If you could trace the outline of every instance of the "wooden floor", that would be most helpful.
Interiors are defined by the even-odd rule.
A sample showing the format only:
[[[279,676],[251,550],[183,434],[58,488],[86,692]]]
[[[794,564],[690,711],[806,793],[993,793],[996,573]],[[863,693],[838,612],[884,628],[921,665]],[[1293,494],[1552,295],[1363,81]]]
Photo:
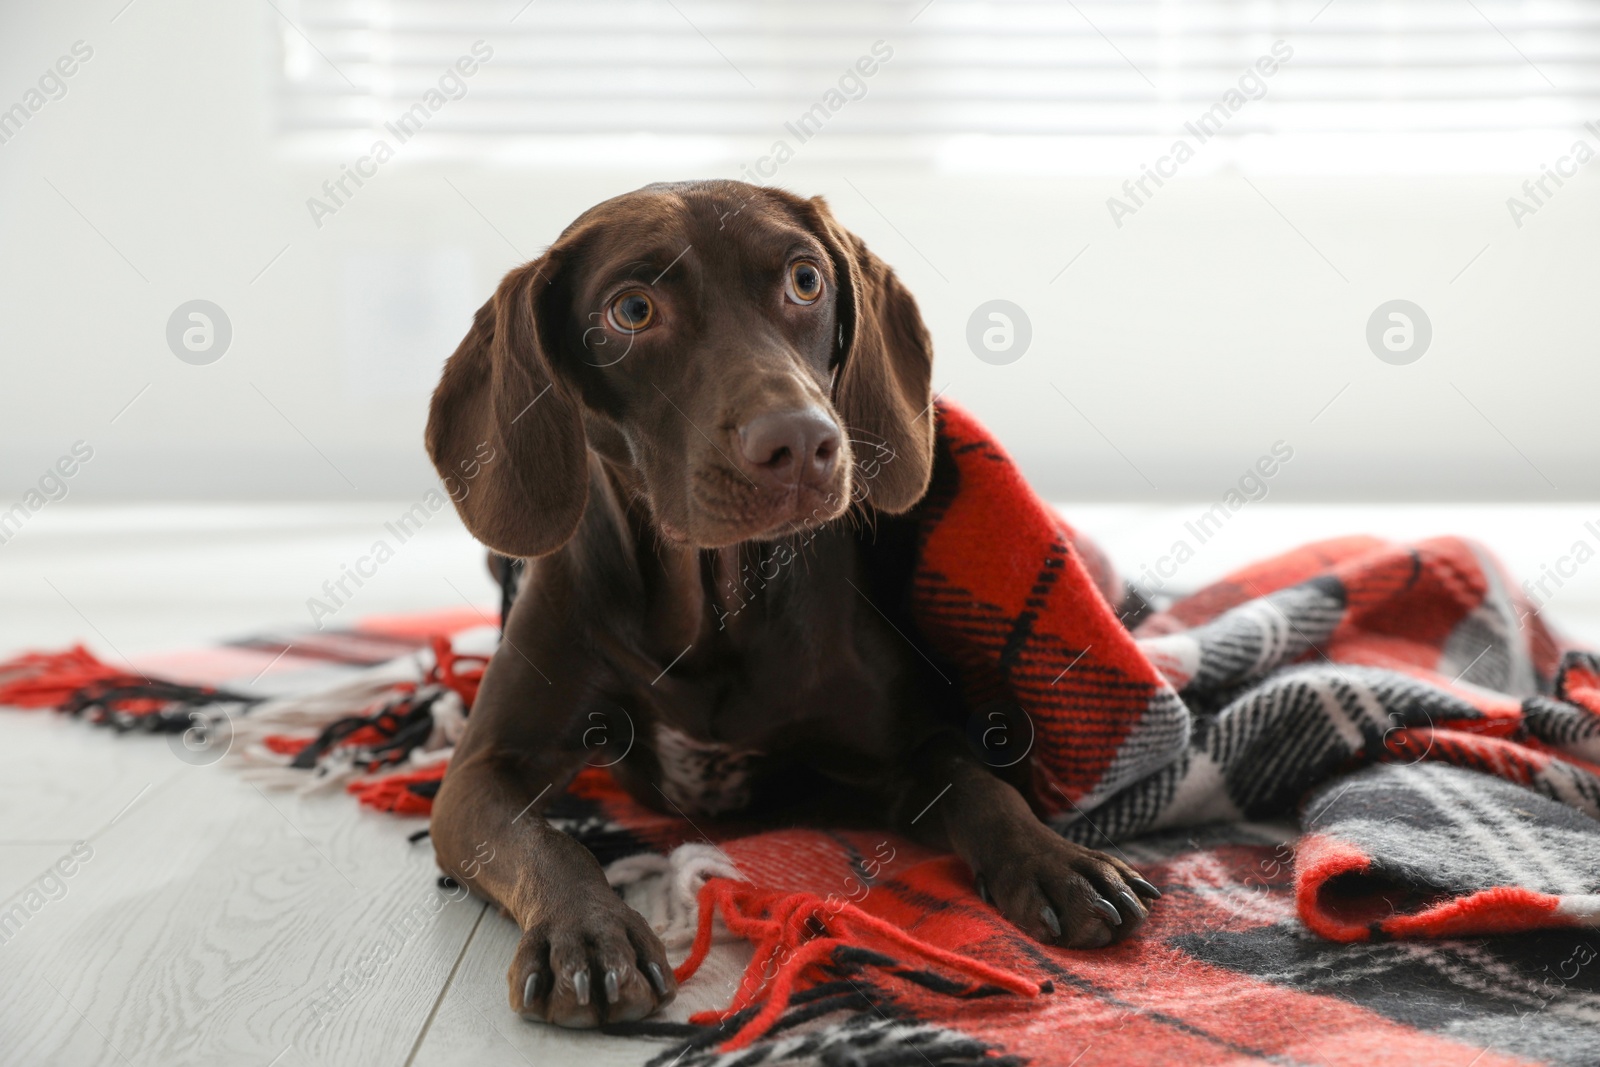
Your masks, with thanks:
[[[508,1010],[504,976],[517,936],[510,922],[471,899],[451,901],[437,887],[431,848],[405,840],[423,821],[364,812],[342,794],[305,798],[256,790],[226,762],[197,767],[179,760],[162,737],[117,737],[46,712],[0,711],[0,915],[22,900],[38,907],[0,937],[0,1065],[25,1065],[362,1065],[639,1064],[661,1046],[526,1024]],[[107,640],[129,655],[292,618],[306,596],[365,546],[387,512],[376,507],[265,525],[253,512],[195,525],[195,516],[42,514],[0,554],[0,654],[81,635],[104,653]],[[1525,574],[1562,555],[1600,507],[1534,512],[1470,508],[1453,512],[1309,512],[1289,520],[1263,509],[1255,530],[1209,547],[1186,581],[1197,581],[1252,555],[1317,534],[1374,526],[1404,535],[1453,530],[1485,536]],[[430,540],[393,565],[354,608],[361,613],[494,602],[478,553],[465,534],[442,518]],[[1084,528],[1110,545],[1123,568],[1138,568],[1144,543],[1159,549],[1185,509],[1095,510]],[[729,945],[671,1008],[671,1018],[727,1002],[742,959]],[[1600,562],[1564,587],[1556,617],[1591,640],[1600,636]],[[70,878],[40,880],[77,846]]]
[[[161,738],[117,737],[47,713],[9,713],[0,732],[0,898],[10,901],[81,841],[92,851],[0,947],[0,1063],[22,1065],[156,1064],[361,1065],[640,1063],[660,1047],[523,1023],[507,1007],[504,974],[517,939],[514,925],[473,898],[456,900],[437,887],[431,847],[405,841],[424,821],[358,811],[344,795],[305,799],[257,790],[228,765],[192,766],[179,760]],[[732,952],[671,1007],[677,1017],[728,996],[738,954]]]

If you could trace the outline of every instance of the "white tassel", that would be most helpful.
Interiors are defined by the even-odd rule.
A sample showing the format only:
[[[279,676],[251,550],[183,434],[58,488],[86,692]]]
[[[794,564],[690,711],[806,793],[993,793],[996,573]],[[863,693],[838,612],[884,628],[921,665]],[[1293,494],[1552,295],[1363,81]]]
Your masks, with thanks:
[[[453,747],[459,740],[466,726],[466,712],[460,696],[452,689],[445,687],[430,709],[433,726],[428,739],[421,747],[421,751],[430,753],[445,748]]]
[[[248,780],[265,787],[311,792],[326,790],[363,774],[336,750],[327,754],[313,771],[288,768],[289,758],[265,745],[269,735],[297,734],[311,740],[332,722],[369,712],[373,707],[399,695],[397,687],[404,683],[420,684],[435,661],[431,650],[420,651],[365,669],[356,676],[322,690],[266,701],[246,714],[232,718],[233,738],[227,759],[240,765]],[[453,712],[462,716],[458,697]]]
[[[743,876],[726,853],[710,844],[690,843],[680,846],[667,856],[645,853],[617,860],[604,869],[608,884],[623,890],[626,901],[647,919],[668,950],[680,950],[693,943],[698,924],[698,895],[705,882],[714,876],[743,880]],[[713,943],[733,939],[719,921],[713,925]]]

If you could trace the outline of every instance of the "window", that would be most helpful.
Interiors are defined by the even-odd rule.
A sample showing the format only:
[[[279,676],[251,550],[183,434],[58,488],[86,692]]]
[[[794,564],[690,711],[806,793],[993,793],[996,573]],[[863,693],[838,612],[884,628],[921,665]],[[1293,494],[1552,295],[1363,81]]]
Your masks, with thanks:
[[[1315,173],[1526,170],[1600,120],[1600,3],[1595,0],[1308,0],[1294,3],[1209,0],[451,0],[279,0],[268,12],[280,42],[279,121],[282,131],[304,144],[365,143],[409,112],[422,149],[572,167],[687,164],[736,168],[756,161],[780,143],[819,162],[876,160],[961,170],[1124,173],[1186,135],[1214,166]],[[479,41],[491,54],[470,77],[448,77],[453,65]]]

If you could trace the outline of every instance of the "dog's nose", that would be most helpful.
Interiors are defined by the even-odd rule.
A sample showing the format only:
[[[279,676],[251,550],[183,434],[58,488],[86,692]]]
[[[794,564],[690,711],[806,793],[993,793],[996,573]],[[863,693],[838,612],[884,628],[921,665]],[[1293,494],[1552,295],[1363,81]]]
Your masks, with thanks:
[[[841,441],[839,426],[823,411],[814,406],[803,409],[761,414],[744,424],[738,431],[741,458],[748,474],[759,483],[775,488],[794,488],[802,482],[821,487],[830,479],[837,465]]]

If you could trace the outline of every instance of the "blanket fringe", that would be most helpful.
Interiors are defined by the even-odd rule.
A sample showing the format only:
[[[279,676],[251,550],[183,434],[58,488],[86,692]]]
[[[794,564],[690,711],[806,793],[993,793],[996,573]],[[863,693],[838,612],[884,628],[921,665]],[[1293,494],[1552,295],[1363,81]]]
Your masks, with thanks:
[[[370,668],[353,679],[314,693],[276,699],[254,698],[206,686],[183,685],[107,664],[80,643],[61,651],[24,653],[0,663],[0,705],[78,714],[122,730],[179,731],[191,728],[200,708],[211,718],[229,717],[232,734],[231,758],[244,765],[246,778],[260,785],[315,791],[342,784],[366,806],[407,815],[428,815],[447,758],[464,729],[466,713],[475,696],[489,657],[455,651],[448,637],[434,636],[427,650]],[[362,778],[384,768],[394,768],[394,773]]]
[[[80,643],[60,652],[28,652],[0,663],[0,705],[31,709],[49,708],[65,713],[84,716],[98,724],[109,725],[118,730],[146,730],[154,732],[179,732],[192,728],[196,709],[209,708],[212,715],[220,715],[219,705],[247,707],[260,702],[254,698],[207,686],[183,685],[106,664]]]
[[[666,855],[644,852],[618,859],[605,867],[605,880],[650,922],[654,931],[670,952],[687,948],[694,943],[700,921],[699,895],[705,883],[714,878],[742,879],[743,875],[724,851],[711,843],[689,842],[679,846]],[[718,924],[719,941],[732,937]]]
[[[351,782],[346,785],[346,791],[356,797],[362,805],[378,810],[403,815],[427,815],[431,812],[432,800],[445,773],[447,758],[441,758],[420,769],[373,777]]]
[[[899,963],[890,953],[896,951],[951,970],[975,982],[968,995],[998,990],[1033,998],[1050,992],[1053,986],[933,945],[849,903],[835,906],[812,894],[777,892],[731,878],[712,878],[699,892],[699,925],[689,956],[673,971],[680,984],[694,974],[706,959],[712,944],[713,920],[719,916],[730,933],[753,944],[755,952],[732,1002],[725,1009],[702,1012],[690,1017],[690,1023],[707,1026],[724,1024],[764,999],[761,1009],[746,1019],[720,1049],[730,1053],[749,1046],[779,1023],[801,986],[801,979],[809,968],[833,962],[841,949],[884,967]]]
[[[86,686],[107,682],[137,683],[141,678],[103,663],[81,643],[59,652],[26,652],[0,664],[0,704],[28,709],[57,708]]]
[[[319,693],[262,705],[244,732],[241,758],[255,767],[250,777],[265,784],[295,786],[308,790],[341,784],[365,806],[404,815],[428,815],[451,750],[464,730],[467,711],[476,696],[489,657],[455,651],[448,636],[430,638],[430,650],[366,671],[361,677]],[[387,768],[392,773],[362,777]]]

